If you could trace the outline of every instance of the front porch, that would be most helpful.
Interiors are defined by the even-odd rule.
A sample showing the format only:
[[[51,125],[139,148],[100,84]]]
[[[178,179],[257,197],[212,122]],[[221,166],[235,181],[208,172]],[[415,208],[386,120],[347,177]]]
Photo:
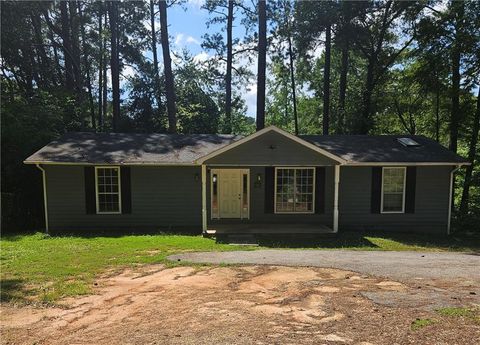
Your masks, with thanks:
[[[336,232],[326,225],[320,224],[312,224],[298,223],[290,224],[280,223],[282,224],[274,223],[224,223],[222,224],[219,223],[215,224],[209,224],[205,235],[212,236],[222,234],[279,234],[277,235],[286,234],[332,234]]]

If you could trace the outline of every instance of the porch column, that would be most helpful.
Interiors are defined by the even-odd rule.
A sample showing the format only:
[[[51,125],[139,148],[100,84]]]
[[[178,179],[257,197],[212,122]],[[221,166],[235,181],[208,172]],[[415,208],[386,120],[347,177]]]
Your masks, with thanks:
[[[207,229],[207,188],[206,184],[207,174],[206,165],[202,163],[201,170],[202,191],[202,229],[203,233],[206,233]]]
[[[340,165],[335,165],[334,170],[335,168],[334,175],[334,199],[333,220],[333,230],[336,234],[338,231],[338,223],[339,215],[338,204],[339,192],[340,172]]]

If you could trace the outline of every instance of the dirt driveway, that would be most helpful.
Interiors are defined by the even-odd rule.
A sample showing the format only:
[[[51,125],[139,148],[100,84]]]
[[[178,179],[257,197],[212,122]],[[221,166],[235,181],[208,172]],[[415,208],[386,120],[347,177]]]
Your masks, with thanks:
[[[306,267],[252,266],[203,268],[181,267],[166,269],[160,266],[145,266],[117,275],[100,279],[94,295],[61,301],[64,307],[37,308],[3,305],[0,313],[2,344],[364,344],[477,344],[480,337],[480,321],[475,317],[442,316],[435,309],[444,306],[472,306],[479,303],[479,293],[473,294],[478,287],[465,282],[458,284],[434,280],[405,284],[390,280],[371,277],[344,270]],[[429,319],[432,324],[412,331],[412,323],[421,323],[418,319]]]

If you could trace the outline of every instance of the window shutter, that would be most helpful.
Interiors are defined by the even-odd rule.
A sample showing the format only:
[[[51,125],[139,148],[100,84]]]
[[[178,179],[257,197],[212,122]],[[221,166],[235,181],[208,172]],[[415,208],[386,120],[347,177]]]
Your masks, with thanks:
[[[130,171],[131,171],[130,167],[121,167],[120,169],[121,183],[121,198],[122,214],[130,214],[132,209],[131,204],[131,175]]]
[[[325,167],[316,167],[315,172],[315,182],[316,186],[315,187],[315,213],[325,213],[325,174],[326,170]]]
[[[275,171],[274,167],[266,167],[265,170],[265,182],[264,180],[265,188],[265,199],[264,203],[265,209],[265,213],[274,213],[274,201],[275,175]]]
[[[415,200],[416,178],[416,167],[414,166],[409,166],[406,170],[406,175],[405,208],[405,213],[415,213]]]
[[[372,170],[371,193],[371,213],[380,213],[381,201],[381,195],[382,173],[382,167],[373,167]]]
[[[84,176],[85,184],[84,182],[85,191],[86,213],[89,214],[96,214],[96,203],[95,180],[95,167],[84,167]]]

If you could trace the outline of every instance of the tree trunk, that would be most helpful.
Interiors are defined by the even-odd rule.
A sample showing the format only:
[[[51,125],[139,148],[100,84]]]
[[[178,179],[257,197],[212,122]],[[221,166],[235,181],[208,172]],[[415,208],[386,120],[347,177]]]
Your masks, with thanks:
[[[103,34],[103,26],[102,22],[103,16],[102,10],[99,10],[98,18],[99,50],[99,68],[98,77],[99,75],[98,84],[98,127],[101,132],[103,130],[104,120],[103,105],[102,100],[103,102],[103,69],[104,69],[103,65],[105,64],[104,60],[103,39],[104,41]]]
[[[118,1],[110,1],[109,6],[109,16],[111,36],[111,63],[112,95],[113,116],[112,121],[112,127],[114,132],[118,131],[119,127],[120,111],[120,104],[119,67],[118,35]]]
[[[74,88],[75,83],[74,80],[73,65],[71,53],[71,49],[70,28],[68,12],[67,7],[67,1],[60,1],[61,19],[61,34],[63,43],[63,47],[65,70],[65,74],[66,88],[71,92]]]
[[[469,195],[469,191],[471,184],[472,180],[472,176],[474,168],[475,159],[477,152],[478,141],[480,126],[480,87],[477,94],[477,102],[471,138],[469,148],[468,159],[471,165],[467,166],[465,176],[460,207],[460,211],[462,215],[466,215],[468,213]]]
[[[293,108],[294,122],[295,135],[299,135],[298,118],[296,102],[296,87],[294,69],[294,61],[291,36],[290,28],[288,31],[288,46],[289,60],[291,89],[292,95]]]
[[[341,57],[340,82],[339,80],[339,107],[337,123],[337,133],[341,134],[346,132],[344,127],[345,125],[345,117],[346,113],[345,106],[346,102],[347,80],[348,73],[349,55],[349,45],[347,40],[342,46]]]
[[[61,84],[62,79],[62,75],[59,55],[57,49],[57,43],[54,36],[54,32],[52,29],[53,25],[50,19],[49,15],[48,10],[45,9],[43,12],[44,17],[47,24],[48,30],[48,37],[53,48],[53,56],[55,64],[55,71],[52,71],[56,76],[55,80],[60,82]]]
[[[150,0],[150,13],[151,35],[152,37],[151,42],[151,46],[153,58],[154,79],[155,91],[155,96],[157,103],[157,107],[160,108],[161,102],[161,95],[160,78],[158,64],[157,40],[157,35],[155,25],[155,4],[154,0]]]
[[[96,120],[94,103],[93,96],[91,81],[90,70],[90,54],[89,47],[86,42],[85,25],[81,6],[82,6],[80,2],[78,2],[78,12],[79,18],[81,25],[80,25],[82,44],[82,49],[83,61],[86,74],[86,84],[88,92],[89,103],[91,119],[91,126],[94,131],[96,131]]]
[[[102,100],[102,104],[103,108],[102,113],[103,113],[102,120],[102,126],[105,126],[105,121],[107,116],[108,96],[108,86],[107,63],[107,40],[105,36],[103,39],[103,55],[104,53],[103,62],[103,82],[102,93],[103,91]],[[106,28],[108,24],[107,25],[108,20],[107,11],[105,11],[104,16],[104,28]]]
[[[452,82],[451,101],[450,132],[450,143],[449,147],[451,151],[457,153],[458,139],[459,116],[460,108],[460,91],[461,73],[460,68],[462,36],[463,27],[464,7],[463,2],[452,2],[451,6],[455,9],[455,37],[451,49]]]
[[[371,126],[371,104],[373,92],[374,84],[374,71],[375,59],[370,57],[367,68],[367,76],[365,88],[363,94],[363,109],[362,114],[359,125],[357,129],[357,134],[368,134]]]
[[[327,25],[326,29],[325,48],[325,64],[324,69],[323,92],[323,135],[329,135],[330,115],[330,86],[331,50],[331,26]]]
[[[37,53],[38,59],[40,63],[40,77],[44,85],[48,85],[50,80],[53,84],[56,84],[55,79],[55,74],[51,72],[50,62],[43,45],[44,45],[41,28],[41,21],[38,12],[32,11],[30,16],[33,28],[35,39],[35,50]]]
[[[259,0],[258,3],[259,22],[258,23],[258,61],[257,84],[257,98],[256,121],[256,127],[257,131],[263,129],[265,125],[265,104],[266,63],[266,48],[267,44],[266,39],[266,0]]]
[[[231,133],[232,129],[232,74],[233,52],[233,10],[234,0],[228,0],[227,27],[227,60],[226,65],[225,88],[226,92],[225,97],[225,109],[226,127],[225,129],[227,133]]]
[[[435,122],[436,120],[435,127],[435,133],[436,141],[439,142],[440,142],[440,89],[438,81],[437,82],[436,94],[435,97],[436,97],[435,102]]]
[[[72,61],[73,65],[73,71],[75,82],[75,86],[77,94],[77,98],[81,103],[83,96],[83,79],[81,67],[81,58],[79,34],[79,18],[77,13],[76,2],[74,1],[69,2],[70,22],[71,44]]]
[[[170,53],[168,32],[167,19],[167,7],[166,0],[160,0],[159,2],[161,33],[161,40],[163,55],[164,64],[165,82],[166,93],[167,103],[167,108],[169,128],[168,129],[170,133],[176,133],[177,129],[176,111],[174,82],[174,78],[172,70]]]

